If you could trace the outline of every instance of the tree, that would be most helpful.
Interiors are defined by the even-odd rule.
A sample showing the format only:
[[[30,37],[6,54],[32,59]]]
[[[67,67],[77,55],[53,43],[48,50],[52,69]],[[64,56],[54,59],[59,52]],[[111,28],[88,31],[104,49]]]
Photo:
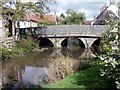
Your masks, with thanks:
[[[60,17],[65,18],[65,16],[62,12],[60,16]]]
[[[67,24],[82,24],[85,19],[85,13],[79,12],[73,11],[75,10],[68,9],[66,12],[67,16],[66,16],[65,20]]]
[[[47,2],[50,2],[54,0],[38,0],[38,2],[34,3],[33,2],[29,2],[23,3],[19,1],[17,2],[5,2],[3,6],[7,3],[9,3],[9,6],[5,6],[6,8],[6,10],[2,10],[2,13],[6,14],[7,13],[11,12],[12,10],[13,14],[12,17],[12,21],[14,21],[14,26],[16,29],[16,31],[15,35],[18,36],[18,32],[20,27],[20,20],[22,20],[23,19],[26,12],[31,12],[29,13],[33,12],[33,13],[41,15],[41,16],[46,13],[50,11],[48,7],[46,5]],[[12,8],[14,5],[15,8],[14,9]],[[16,26],[15,23],[17,23],[17,27],[15,27]]]
[[[117,88],[120,89],[120,21],[118,20],[110,20],[112,21],[108,21],[110,22],[108,23],[110,27],[108,31],[104,34],[103,33],[102,40],[101,44],[102,44],[101,48],[102,48],[99,55],[96,56],[99,58],[99,59],[104,61],[105,63],[106,69],[101,69],[102,76],[107,76],[108,78],[112,78],[114,79],[116,84],[117,84]]]

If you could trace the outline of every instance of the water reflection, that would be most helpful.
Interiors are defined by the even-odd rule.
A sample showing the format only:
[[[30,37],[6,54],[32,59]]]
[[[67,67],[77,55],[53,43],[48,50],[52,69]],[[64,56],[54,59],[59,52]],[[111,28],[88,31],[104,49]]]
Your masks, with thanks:
[[[76,49],[72,49],[70,50],[64,47],[64,48],[59,49],[47,48],[42,51],[43,52],[36,51],[29,53],[26,54],[22,56],[15,58],[11,60],[6,61],[2,63],[2,74],[3,72],[2,80],[3,84],[5,83],[9,83],[11,78],[15,81],[16,87],[22,87],[24,84],[27,88],[30,84],[36,84],[40,82],[44,83],[55,82],[61,79],[66,77],[69,74],[73,72],[79,68],[80,66],[81,60],[79,63],[79,61],[82,55],[85,59],[86,54],[82,53],[86,50],[78,48]],[[76,67],[73,70],[73,68],[75,65]],[[69,55],[69,58],[65,58],[63,57],[68,57]],[[71,59],[71,57],[73,58],[75,59]],[[60,56],[60,58],[57,57]]]
[[[80,47],[72,49],[68,49],[67,47],[62,47],[61,49],[61,53],[66,57],[70,57],[75,59],[79,59],[79,58],[83,53],[85,49],[84,48],[80,48]]]
[[[46,73],[47,75],[47,69],[49,66],[50,61],[48,59],[53,52],[53,48],[48,48],[50,49],[46,49],[42,52],[37,52],[37,51],[33,53],[34,52],[30,53],[27,53],[26,55],[12,59],[13,60],[6,61],[2,63],[2,70],[3,68],[2,73],[3,73],[2,78],[2,82],[4,83],[8,83],[10,82],[10,78],[11,78],[15,81],[17,81],[17,85],[18,83],[21,88],[21,85],[24,85],[22,84],[27,85],[29,82],[29,84],[33,84],[33,83],[35,84],[39,82],[42,82],[43,77],[44,79],[43,75],[44,77]]]

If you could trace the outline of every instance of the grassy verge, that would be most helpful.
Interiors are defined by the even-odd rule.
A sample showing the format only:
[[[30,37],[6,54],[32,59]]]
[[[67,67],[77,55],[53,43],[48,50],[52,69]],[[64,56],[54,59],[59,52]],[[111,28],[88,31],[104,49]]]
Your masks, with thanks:
[[[98,89],[105,89],[105,88],[109,89],[113,89],[115,88],[115,84],[114,84],[113,80],[107,79],[105,77],[101,77],[100,74],[100,70],[101,68],[105,68],[103,64],[103,62],[98,61],[94,61],[91,63],[91,67],[90,67],[86,69],[82,70],[70,75],[64,79],[56,83],[47,84],[42,86],[44,88],[80,88],[84,90],[88,89],[92,89],[92,90],[96,89],[100,90]]]

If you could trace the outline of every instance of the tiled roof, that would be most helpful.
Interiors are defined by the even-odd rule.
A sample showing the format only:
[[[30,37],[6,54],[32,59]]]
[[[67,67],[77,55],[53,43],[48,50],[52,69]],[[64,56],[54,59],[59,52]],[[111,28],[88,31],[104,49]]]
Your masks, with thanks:
[[[29,20],[36,22],[43,22],[43,19],[38,15],[30,15],[29,18]]]
[[[44,17],[47,21],[52,22],[56,22],[57,20],[57,19],[56,15],[45,15]]]
[[[26,14],[25,21],[26,19],[29,20],[36,22],[41,22],[42,23],[46,21],[51,22],[56,22],[57,20],[56,15],[43,15],[43,16],[32,14]]]

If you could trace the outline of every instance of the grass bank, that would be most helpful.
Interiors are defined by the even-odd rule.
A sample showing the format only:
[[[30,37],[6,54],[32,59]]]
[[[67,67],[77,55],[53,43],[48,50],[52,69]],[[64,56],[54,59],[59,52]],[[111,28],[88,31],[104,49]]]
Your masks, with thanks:
[[[107,79],[105,77],[101,77],[100,74],[100,70],[101,68],[105,68],[104,65],[104,63],[99,61],[92,61],[91,63],[91,67],[87,68],[83,70],[81,70],[75,73],[70,75],[64,79],[56,83],[46,84],[47,85],[42,85],[43,88],[79,88],[83,90],[89,89],[93,90],[96,89],[100,90],[98,89],[107,89],[105,88],[109,89],[113,89],[115,88],[115,84],[114,84],[113,80]]]

